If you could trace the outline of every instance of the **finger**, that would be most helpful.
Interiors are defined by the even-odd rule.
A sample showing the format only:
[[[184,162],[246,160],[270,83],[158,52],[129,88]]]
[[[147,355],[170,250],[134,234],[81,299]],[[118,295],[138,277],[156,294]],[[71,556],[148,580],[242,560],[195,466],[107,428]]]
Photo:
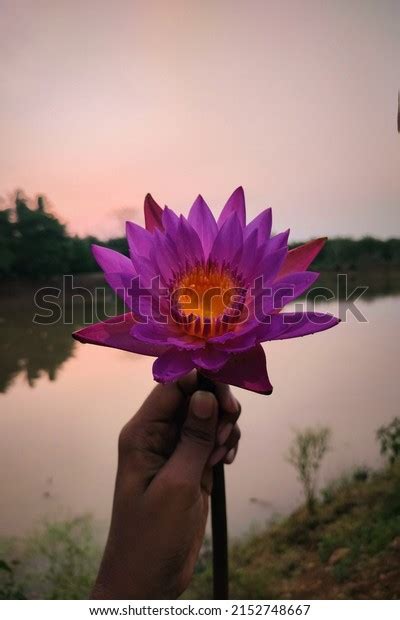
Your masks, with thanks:
[[[224,459],[224,463],[228,465],[232,464],[236,457],[238,450],[238,444],[236,444],[236,446],[231,449],[226,455]]]
[[[217,430],[217,445],[220,446],[225,445],[236,425],[234,418],[231,422],[230,420],[227,421],[224,415],[221,422],[220,420]],[[240,412],[239,413],[236,419],[238,419]]]
[[[241,432],[239,426],[236,424],[233,428],[228,438],[225,443],[221,446],[217,446],[210,455],[209,464],[213,466],[225,459],[228,453],[231,449],[236,447],[239,441],[241,436]]]
[[[221,446],[224,444],[231,433],[234,426],[241,413],[241,408],[240,404],[231,392],[229,386],[222,384],[216,384],[216,395],[219,401],[221,411],[219,421],[217,432],[217,444]]]
[[[211,494],[212,490],[213,475],[213,471],[212,467],[206,465],[204,469],[201,482],[201,486],[205,492],[209,495]]]
[[[198,488],[201,482],[203,472],[215,443],[218,408],[215,396],[209,392],[197,391],[191,397],[187,416],[182,428],[181,436],[175,451],[156,477],[165,481],[169,481],[178,485],[186,483],[194,488]]]
[[[216,382],[215,385],[215,395],[218,401],[220,409],[229,416],[236,417],[236,420],[240,410],[240,405],[238,401],[232,393],[229,385]]]
[[[193,371],[178,381],[165,384],[158,384],[146,399],[135,416],[135,421],[167,421],[175,416],[177,411],[186,403],[188,397],[192,395],[197,388],[197,371]]]
[[[225,440],[224,447],[225,447],[229,450],[237,445],[241,437],[241,432],[239,426],[236,424],[233,428],[229,436],[226,441]]]
[[[212,467],[223,460],[228,452],[228,448],[225,446],[220,446],[215,449],[210,456],[208,464]]]

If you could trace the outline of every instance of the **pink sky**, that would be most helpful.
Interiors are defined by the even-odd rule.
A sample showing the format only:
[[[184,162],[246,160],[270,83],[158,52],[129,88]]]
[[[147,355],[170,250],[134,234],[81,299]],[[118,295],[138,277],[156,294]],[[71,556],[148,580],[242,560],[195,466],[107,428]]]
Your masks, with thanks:
[[[396,0],[275,1],[175,0],[106,0],[3,0],[0,15],[0,193],[4,198],[18,186],[31,195],[44,192],[73,232],[110,236],[120,232],[123,208],[140,208],[148,190],[160,202],[185,212],[199,191],[217,211],[236,185],[244,185],[251,217],[267,206],[273,206],[276,230],[291,227],[293,238],[301,239],[324,234],[400,236],[400,138],[396,130],[397,91],[400,86],[400,3]]]

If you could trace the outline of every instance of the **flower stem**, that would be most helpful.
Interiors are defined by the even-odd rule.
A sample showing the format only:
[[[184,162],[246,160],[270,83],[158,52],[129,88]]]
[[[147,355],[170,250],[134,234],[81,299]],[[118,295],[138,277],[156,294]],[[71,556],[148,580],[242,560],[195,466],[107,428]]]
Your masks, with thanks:
[[[227,526],[224,463],[220,462],[213,467],[213,485],[211,499],[212,536],[213,558],[213,600],[225,600],[229,598],[228,581],[228,545]],[[214,393],[215,391],[215,386],[213,382],[198,371],[198,384],[200,389]]]

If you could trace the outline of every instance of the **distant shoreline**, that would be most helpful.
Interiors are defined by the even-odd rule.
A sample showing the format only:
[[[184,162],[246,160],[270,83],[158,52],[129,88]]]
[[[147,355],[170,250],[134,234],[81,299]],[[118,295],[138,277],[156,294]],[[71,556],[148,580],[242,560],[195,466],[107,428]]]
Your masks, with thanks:
[[[312,288],[325,287],[335,289],[338,274],[347,274],[349,286],[368,286],[373,296],[381,294],[400,293],[400,266],[389,265],[385,266],[379,265],[372,268],[365,268],[342,270],[320,270],[316,267],[311,269],[319,272],[320,276]],[[33,295],[37,290],[43,287],[50,287],[61,288],[64,275],[73,275],[73,287],[82,287],[92,290],[96,287],[103,287],[111,293],[111,289],[105,281],[103,272],[98,272],[57,275],[37,280],[21,277],[8,278],[0,281],[0,299],[22,297],[29,293]]]

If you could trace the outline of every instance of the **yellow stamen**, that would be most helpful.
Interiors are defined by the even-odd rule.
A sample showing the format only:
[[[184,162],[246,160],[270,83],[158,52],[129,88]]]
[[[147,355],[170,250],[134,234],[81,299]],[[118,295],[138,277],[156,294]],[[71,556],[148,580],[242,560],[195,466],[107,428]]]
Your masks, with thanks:
[[[180,278],[175,287],[174,295],[177,309],[182,317],[185,330],[190,334],[205,338],[216,336],[234,328],[234,324],[230,325],[227,321],[221,321],[230,308],[230,291],[240,285],[227,269],[221,268],[211,264],[195,266]]]

